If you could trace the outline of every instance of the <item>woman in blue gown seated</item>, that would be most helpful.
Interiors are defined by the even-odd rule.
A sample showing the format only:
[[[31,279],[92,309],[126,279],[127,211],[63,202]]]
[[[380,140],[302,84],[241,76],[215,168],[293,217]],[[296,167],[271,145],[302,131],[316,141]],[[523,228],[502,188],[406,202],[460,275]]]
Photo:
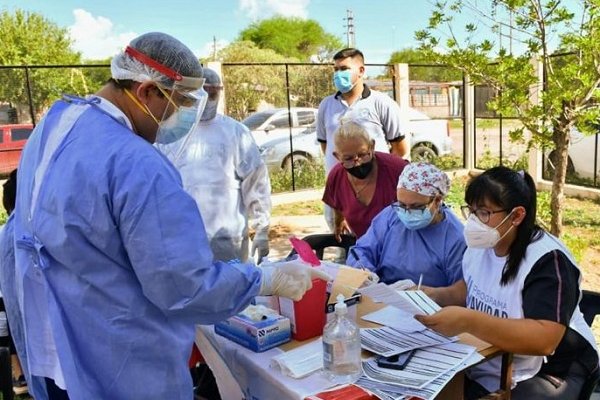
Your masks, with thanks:
[[[357,242],[350,252],[347,262],[349,266],[363,267],[377,274],[381,282],[390,284],[400,280],[410,279],[414,282],[422,281],[424,285],[435,287],[450,285],[462,278],[462,257],[466,247],[463,235],[463,225],[444,203],[444,199],[450,187],[450,180],[446,174],[431,164],[420,162],[407,165],[400,176],[397,188],[397,202],[383,209],[373,220],[367,232]]]

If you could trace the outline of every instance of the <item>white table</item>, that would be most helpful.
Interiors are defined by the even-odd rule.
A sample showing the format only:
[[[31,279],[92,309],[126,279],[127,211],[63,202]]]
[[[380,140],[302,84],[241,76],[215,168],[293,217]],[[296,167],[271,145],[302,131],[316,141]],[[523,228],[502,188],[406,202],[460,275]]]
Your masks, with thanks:
[[[301,379],[294,379],[284,375],[269,365],[272,357],[283,352],[278,348],[274,348],[261,353],[256,353],[225,338],[216,334],[212,325],[208,326],[198,325],[196,331],[196,343],[207,363],[212,369],[218,384],[223,400],[237,400],[241,399],[252,400],[303,400],[306,396],[319,392],[333,385],[318,372]]]
[[[213,326],[198,325],[196,331],[196,343],[207,363],[213,371],[223,400],[303,400],[306,396],[320,392],[332,386],[318,371],[302,379],[293,379],[270,367],[272,357],[297,346],[298,342],[294,341],[261,353],[254,352],[226,338],[215,334]],[[510,387],[512,364],[512,357],[493,346],[468,334],[462,334],[458,336],[462,342],[476,347],[479,353],[487,359],[503,354],[502,389]],[[464,373],[460,371],[444,388],[437,398],[441,400],[461,400],[463,396],[463,385]],[[358,305],[358,317],[385,306],[382,304],[376,304],[364,295],[362,301]],[[379,325],[359,319],[360,327],[375,327]],[[505,391],[499,398],[510,399],[510,391]]]

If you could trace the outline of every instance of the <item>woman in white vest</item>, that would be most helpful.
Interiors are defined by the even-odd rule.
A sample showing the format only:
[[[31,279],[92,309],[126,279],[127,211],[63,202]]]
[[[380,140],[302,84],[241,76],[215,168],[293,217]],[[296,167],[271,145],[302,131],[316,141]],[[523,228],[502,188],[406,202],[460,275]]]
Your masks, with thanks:
[[[474,178],[468,185],[465,195],[466,206],[462,207],[463,214],[467,220],[464,233],[468,247],[463,258],[463,280],[445,288],[427,288],[426,292],[444,308],[434,315],[416,317],[425,325],[447,336],[468,332],[506,351],[514,353],[511,399],[577,399],[585,381],[598,367],[598,355],[594,338],[579,309],[581,273],[570,253],[560,241],[536,225],[536,188],[531,176],[522,171],[517,172],[505,167],[495,167]],[[499,389],[501,359],[498,357],[468,370],[464,398],[471,399]]]

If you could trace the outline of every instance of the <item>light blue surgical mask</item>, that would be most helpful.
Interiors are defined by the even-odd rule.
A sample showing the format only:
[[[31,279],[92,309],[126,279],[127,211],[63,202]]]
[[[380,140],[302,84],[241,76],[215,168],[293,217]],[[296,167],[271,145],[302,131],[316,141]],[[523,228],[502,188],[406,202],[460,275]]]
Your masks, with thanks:
[[[160,122],[156,138],[156,143],[163,144],[167,144],[175,142],[179,140],[189,133],[196,121],[198,114],[198,107],[178,107],[180,108],[164,121]]]
[[[424,210],[409,210],[399,207],[394,207],[395,210],[400,221],[404,224],[407,229],[414,230],[420,229],[425,227],[429,225],[433,219],[434,215],[431,212],[429,208],[427,208]]]
[[[347,93],[353,89],[354,85],[352,82],[352,74],[351,70],[341,70],[339,71],[335,71],[333,77],[333,82],[337,90],[338,90],[342,93]]]

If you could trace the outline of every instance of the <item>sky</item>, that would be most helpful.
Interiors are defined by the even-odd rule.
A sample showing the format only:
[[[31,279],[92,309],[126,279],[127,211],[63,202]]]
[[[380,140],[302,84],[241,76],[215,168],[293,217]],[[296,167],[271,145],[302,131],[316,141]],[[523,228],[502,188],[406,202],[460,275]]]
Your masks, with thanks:
[[[430,2],[423,0],[216,0],[172,0],[168,1],[110,0],[91,1],[61,0],[0,0],[0,10],[12,12],[18,8],[39,13],[60,26],[68,28],[74,41],[74,48],[82,53],[84,58],[95,59],[109,57],[121,49],[133,38],[140,34],[151,31],[159,31],[171,34],[186,44],[199,57],[211,55],[214,36],[218,46],[223,46],[235,40],[241,31],[253,22],[276,14],[314,19],[328,32],[337,36],[346,44],[346,12],[351,9],[354,17],[355,45],[364,52],[367,63],[385,64],[394,50],[415,45],[414,32],[425,27],[431,12]]]
[[[149,0],[90,0],[86,1],[66,0],[0,0],[0,10],[12,12],[18,8],[39,13],[56,24],[69,30],[74,43],[74,49],[80,51],[85,59],[99,59],[111,56],[123,48],[133,38],[140,34],[152,31],[160,31],[173,35],[187,45],[199,58],[212,54],[214,38],[218,47],[223,47],[235,40],[241,31],[253,22],[279,14],[316,20],[327,32],[337,36],[346,44],[346,20],[347,10],[351,10],[354,18],[355,46],[364,52],[366,64],[386,64],[393,51],[417,46],[414,36],[415,31],[425,28],[432,11],[434,0],[165,0],[161,1]]]

